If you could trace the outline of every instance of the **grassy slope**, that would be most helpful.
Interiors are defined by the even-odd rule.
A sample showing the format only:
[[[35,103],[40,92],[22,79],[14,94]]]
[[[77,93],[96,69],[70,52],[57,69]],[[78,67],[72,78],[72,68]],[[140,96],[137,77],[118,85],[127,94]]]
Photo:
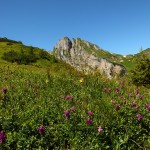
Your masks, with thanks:
[[[94,76],[90,76],[82,74],[63,62],[51,63],[46,60],[39,60],[38,62],[31,65],[19,65],[6,62],[0,59],[0,88],[6,87],[8,91],[6,95],[0,94],[0,127],[7,133],[7,139],[5,144],[0,146],[1,149],[67,149],[125,149],[131,148],[132,149],[150,148],[150,143],[148,133],[147,125],[149,125],[148,119],[149,115],[143,105],[150,102],[148,102],[150,94],[145,88],[139,88],[140,93],[143,97],[143,101],[139,100],[135,94],[136,87],[125,79],[120,79],[121,82],[126,81],[124,85],[122,85],[115,80],[108,80],[98,74]],[[0,42],[0,55],[2,56],[3,52],[13,49],[20,52],[20,48],[28,49],[29,48],[18,43],[15,43],[10,46],[5,42]],[[77,108],[75,113],[71,112],[70,120],[67,121],[64,115],[64,110],[69,110],[73,107]],[[90,110],[94,111],[91,117],[94,122],[89,125],[85,123],[88,116],[87,112]],[[46,129],[45,136],[42,136],[37,129],[40,125],[44,125]],[[135,112],[134,107],[130,107],[133,100],[140,107],[139,112]],[[137,121],[136,116],[138,113],[142,113],[144,117],[143,122]],[[63,98],[67,95],[73,96],[73,100],[67,100]],[[100,125],[103,129],[102,133],[98,133],[97,128]],[[120,105],[120,111],[115,110],[115,104]],[[128,93],[132,93],[133,97],[128,97]],[[116,87],[119,87],[120,92],[116,92]],[[82,83],[79,81],[81,77],[84,78]],[[112,102],[116,103],[112,106]]]

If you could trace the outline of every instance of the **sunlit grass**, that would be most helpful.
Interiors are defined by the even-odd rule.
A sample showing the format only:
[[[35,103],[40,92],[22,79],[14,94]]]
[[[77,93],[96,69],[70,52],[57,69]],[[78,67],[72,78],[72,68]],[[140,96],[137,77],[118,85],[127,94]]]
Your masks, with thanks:
[[[150,121],[149,123],[150,112],[148,107],[150,94],[148,89],[142,87],[138,87],[138,93],[137,93],[137,88],[131,84],[127,78],[123,78],[118,80],[109,80],[103,77],[98,74],[94,75],[86,75],[77,72],[70,67],[63,68],[63,65],[57,66],[52,65],[52,67],[38,67],[30,65],[25,65],[9,64],[0,65],[0,85],[1,89],[0,100],[0,130],[6,133],[5,141],[0,146],[3,149],[129,149],[150,149],[150,137],[149,133]],[[142,118],[138,120],[137,115],[142,115]],[[4,86],[7,90],[5,93],[3,89]],[[136,102],[136,106],[132,104]]]

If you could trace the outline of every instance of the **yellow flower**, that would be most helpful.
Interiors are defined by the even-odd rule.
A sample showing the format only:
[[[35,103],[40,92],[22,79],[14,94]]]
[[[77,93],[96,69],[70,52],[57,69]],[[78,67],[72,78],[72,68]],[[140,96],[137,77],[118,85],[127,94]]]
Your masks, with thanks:
[[[85,75],[88,75],[88,72],[85,72]]]
[[[78,81],[81,83],[83,83],[84,79],[82,78]]]
[[[49,81],[47,78],[45,82],[46,82],[46,85]]]

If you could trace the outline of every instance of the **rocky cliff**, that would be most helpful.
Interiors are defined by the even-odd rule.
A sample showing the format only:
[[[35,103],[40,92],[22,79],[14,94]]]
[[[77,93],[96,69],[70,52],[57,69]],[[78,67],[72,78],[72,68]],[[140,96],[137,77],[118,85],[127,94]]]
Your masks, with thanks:
[[[124,67],[120,65],[114,63],[109,61],[120,59],[117,57],[108,52],[101,49],[96,45],[86,41],[82,40],[79,38],[70,40],[68,37],[63,37],[65,38],[60,39],[54,48],[54,55],[59,59],[64,61],[77,69],[77,70],[89,72],[92,72],[96,70],[102,73],[103,74],[107,75],[108,78],[111,78],[115,76],[123,76],[125,73],[126,72]]]

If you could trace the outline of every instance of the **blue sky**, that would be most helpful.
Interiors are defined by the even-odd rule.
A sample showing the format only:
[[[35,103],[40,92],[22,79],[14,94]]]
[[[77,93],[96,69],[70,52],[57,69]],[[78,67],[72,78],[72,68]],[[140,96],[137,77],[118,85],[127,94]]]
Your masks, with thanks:
[[[122,55],[138,53],[141,48],[145,49],[150,47],[150,0],[1,0],[0,5],[0,37],[6,37],[13,40],[22,41],[26,45],[30,45],[42,48],[48,50],[52,50],[54,46],[61,37],[68,36],[70,39],[75,38],[80,38],[98,45],[100,47],[113,53],[123,54]]]

